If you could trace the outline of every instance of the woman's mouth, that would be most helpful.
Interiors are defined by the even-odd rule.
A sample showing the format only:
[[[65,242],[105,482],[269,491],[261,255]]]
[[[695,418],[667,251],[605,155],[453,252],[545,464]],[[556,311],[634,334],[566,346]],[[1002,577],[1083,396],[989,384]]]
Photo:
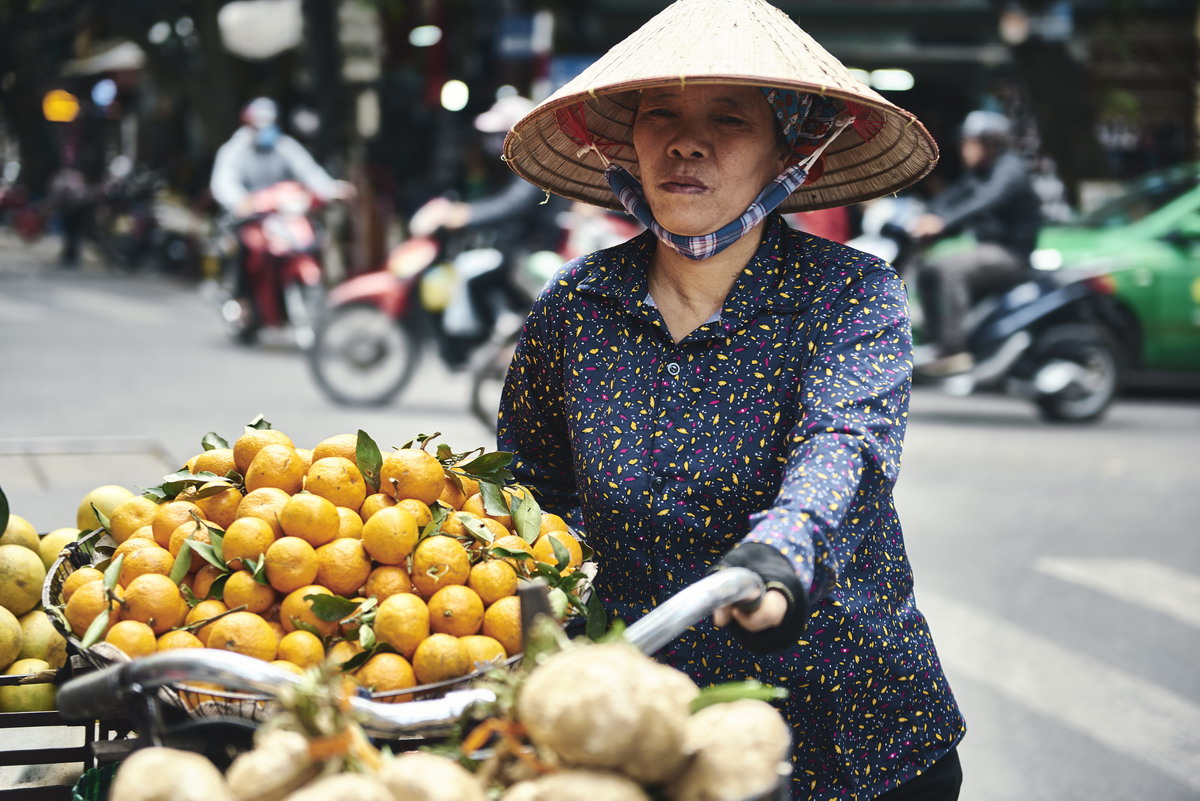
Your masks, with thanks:
[[[660,188],[665,192],[679,194],[700,194],[708,191],[708,187],[703,182],[683,176],[673,176],[659,183]]]

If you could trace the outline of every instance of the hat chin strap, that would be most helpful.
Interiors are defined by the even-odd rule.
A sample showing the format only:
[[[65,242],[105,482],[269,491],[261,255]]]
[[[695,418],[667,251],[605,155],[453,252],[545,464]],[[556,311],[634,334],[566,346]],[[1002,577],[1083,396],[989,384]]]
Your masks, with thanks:
[[[816,150],[785,170],[762,190],[739,217],[711,233],[691,236],[676,234],[667,230],[658,223],[645,197],[641,183],[621,165],[610,162],[598,148],[592,148],[606,164],[605,179],[624,208],[666,245],[690,260],[699,261],[712,257],[731,245],[759,224],[807,180],[810,167],[841,132],[854,121],[852,116],[840,116],[834,123],[834,128]]]

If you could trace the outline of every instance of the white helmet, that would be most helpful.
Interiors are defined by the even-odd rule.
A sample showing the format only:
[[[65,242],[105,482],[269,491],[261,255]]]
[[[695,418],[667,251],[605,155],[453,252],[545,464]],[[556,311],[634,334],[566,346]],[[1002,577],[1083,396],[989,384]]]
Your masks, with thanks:
[[[278,113],[276,103],[268,97],[258,97],[247,104],[242,113],[242,121],[247,125],[257,130],[275,125]]]
[[[477,116],[474,123],[477,130],[483,133],[506,133],[519,121],[535,107],[534,101],[519,95],[510,95],[499,99],[486,111]]]
[[[1006,116],[998,112],[983,110],[977,110],[969,113],[964,120],[961,130],[961,136],[965,139],[978,139],[998,145],[1006,145],[1010,142],[1012,135],[1012,124]]]

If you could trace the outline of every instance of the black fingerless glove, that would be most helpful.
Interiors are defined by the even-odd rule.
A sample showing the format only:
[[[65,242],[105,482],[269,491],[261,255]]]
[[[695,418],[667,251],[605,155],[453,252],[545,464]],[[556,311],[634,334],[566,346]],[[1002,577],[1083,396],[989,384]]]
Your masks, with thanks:
[[[760,543],[749,542],[737,546],[724,556],[715,568],[740,567],[749,569],[761,576],[766,588],[780,591],[788,599],[788,610],[782,622],[777,626],[757,632],[746,631],[734,619],[727,625],[741,643],[756,653],[767,653],[783,650],[796,644],[806,625],[809,613],[807,594],[790,562],[778,550]]]

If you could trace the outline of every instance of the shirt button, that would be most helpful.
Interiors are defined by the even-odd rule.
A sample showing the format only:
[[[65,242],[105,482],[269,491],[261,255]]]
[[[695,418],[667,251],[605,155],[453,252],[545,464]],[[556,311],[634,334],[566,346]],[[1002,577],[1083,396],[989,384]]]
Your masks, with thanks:
[[[666,365],[667,372],[672,376],[678,376],[680,373],[680,365],[676,362],[671,362]]]
[[[655,476],[652,480],[652,485],[655,490],[661,490],[664,485],[665,481],[662,476]]]

